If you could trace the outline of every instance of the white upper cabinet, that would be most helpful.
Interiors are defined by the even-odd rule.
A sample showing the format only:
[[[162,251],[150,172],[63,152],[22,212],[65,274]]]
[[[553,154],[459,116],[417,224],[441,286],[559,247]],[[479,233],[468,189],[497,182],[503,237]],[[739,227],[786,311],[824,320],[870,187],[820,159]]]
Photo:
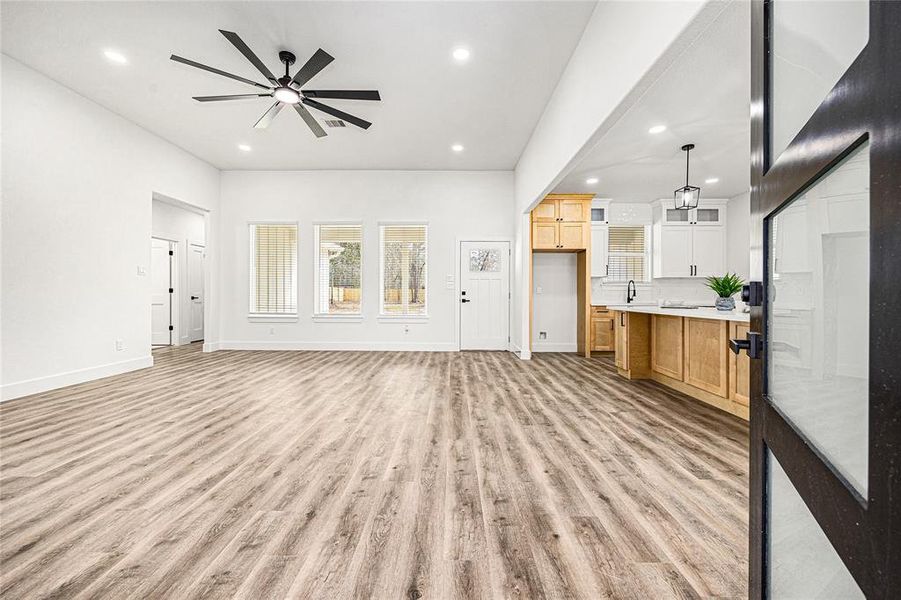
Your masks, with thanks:
[[[593,223],[591,227],[591,278],[608,277],[608,243],[609,229],[607,225],[599,225]]]
[[[592,226],[599,225],[609,225],[610,209],[611,200],[595,198],[591,202],[591,215],[590,217]]]
[[[727,200],[703,200],[700,207],[690,210],[678,210],[673,208],[671,199],[661,200],[654,212],[653,243],[653,278],[687,278],[724,275],[726,262],[726,234],[725,221]]]

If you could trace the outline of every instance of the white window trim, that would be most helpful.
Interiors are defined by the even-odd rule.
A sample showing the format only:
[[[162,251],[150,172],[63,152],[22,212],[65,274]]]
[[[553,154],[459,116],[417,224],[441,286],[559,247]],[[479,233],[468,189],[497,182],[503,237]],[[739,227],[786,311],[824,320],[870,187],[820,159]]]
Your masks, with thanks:
[[[645,278],[639,281],[635,281],[636,285],[652,285],[651,262],[652,258],[651,237],[651,225],[639,223],[612,223],[608,226],[608,230],[619,227],[636,227],[640,226],[644,228],[644,251],[641,253],[627,253],[617,252],[612,254],[619,256],[636,256],[643,255],[644,259],[644,269]],[[616,280],[609,280],[609,277],[605,283],[611,287],[620,286],[624,287],[628,285],[628,281]],[[610,251],[610,238],[608,233],[608,245],[607,252],[609,261]]]
[[[365,250],[364,236],[365,230],[361,221],[313,221],[314,236],[313,279],[314,301],[313,320],[317,322],[341,321],[346,322],[352,322],[361,321],[364,308],[364,295],[363,291]],[[360,308],[358,312],[337,314],[321,312],[319,304],[319,238],[320,226],[332,226],[330,225],[345,226],[359,226],[361,239],[360,284]]]
[[[406,323],[422,323],[428,321],[430,304],[429,299],[431,287],[430,283],[431,271],[429,263],[429,242],[430,232],[429,221],[380,221],[377,223],[379,234],[379,244],[378,248],[379,258],[379,312],[378,321],[383,322]],[[425,226],[425,263],[426,267],[425,288],[425,297],[424,314],[408,315],[388,314],[384,312],[384,230],[385,226]]]
[[[293,278],[294,284],[295,306],[299,308],[299,289],[300,225],[298,221],[280,220],[255,220],[247,222],[248,244],[248,310],[247,319],[251,322],[293,322],[298,321],[298,311],[287,313],[260,313],[255,311],[256,272],[255,259],[255,234],[254,227],[258,225],[294,225],[297,231],[296,246],[297,259],[295,263],[296,271]]]

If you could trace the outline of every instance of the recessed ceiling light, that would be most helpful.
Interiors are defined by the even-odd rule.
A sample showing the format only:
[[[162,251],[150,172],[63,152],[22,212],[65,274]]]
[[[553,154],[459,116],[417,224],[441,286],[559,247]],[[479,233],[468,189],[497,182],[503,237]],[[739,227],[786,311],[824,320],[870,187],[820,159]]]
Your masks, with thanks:
[[[596,177],[590,177],[585,180],[585,183],[591,185],[598,183],[599,179]]]
[[[648,132],[651,134],[657,134],[661,133],[666,130],[666,126],[664,125],[656,125],[649,128]]]
[[[466,48],[461,47],[454,49],[452,55],[455,60],[459,62],[463,62],[467,61],[470,57],[470,51]]]
[[[713,178],[709,178],[705,180],[705,183],[708,184],[714,184],[718,182],[720,178],[714,177]]]
[[[238,149],[242,151],[247,152],[251,151],[252,149],[249,145],[245,144],[238,144]]]
[[[455,144],[451,146],[451,149],[455,152],[461,152],[464,150],[464,146],[460,144]]]
[[[122,65],[129,63],[127,59],[124,55],[117,51],[109,49],[104,51],[104,56],[111,62]]]

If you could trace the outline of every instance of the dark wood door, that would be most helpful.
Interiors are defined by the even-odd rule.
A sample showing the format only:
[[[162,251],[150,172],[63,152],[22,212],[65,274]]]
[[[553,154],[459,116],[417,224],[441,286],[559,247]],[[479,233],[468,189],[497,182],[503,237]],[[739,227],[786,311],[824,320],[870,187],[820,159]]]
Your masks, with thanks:
[[[753,598],[901,598],[901,2],[757,1],[752,5],[752,154],[751,177],[752,278],[759,283],[745,290],[753,306],[749,342],[751,419],[750,591]]]

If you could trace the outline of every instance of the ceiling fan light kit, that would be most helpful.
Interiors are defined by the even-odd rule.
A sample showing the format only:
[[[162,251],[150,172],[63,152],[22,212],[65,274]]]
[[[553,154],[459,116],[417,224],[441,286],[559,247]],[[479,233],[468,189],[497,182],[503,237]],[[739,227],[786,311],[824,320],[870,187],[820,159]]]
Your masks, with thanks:
[[[198,102],[211,102],[273,97],[276,101],[253,126],[259,129],[266,128],[285,105],[291,105],[317,138],[327,136],[326,132],[305,106],[313,108],[366,130],[371,126],[370,122],[319,102],[314,99],[331,99],[381,101],[380,94],[375,90],[306,90],[301,88],[335,59],[320,48],[313,55],[291,78],[289,69],[296,61],[295,54],[284,50],[279,52],[279,59],[285,66],[284,77],[277,78],[235,32],[218,30],[261,73],[269,84],[264,84],[172,54],[170,60],[229,78],[267,91],[264,93],[193,97]]]
[[[679,188],[674,191],[674,208],[680,210],[690,210],[698,207],[700,192],[700,187],[689,185],[689,153],[696,146],[693,144],[685,144],[680,149],[686,153],[686,181],[684,186]]]

